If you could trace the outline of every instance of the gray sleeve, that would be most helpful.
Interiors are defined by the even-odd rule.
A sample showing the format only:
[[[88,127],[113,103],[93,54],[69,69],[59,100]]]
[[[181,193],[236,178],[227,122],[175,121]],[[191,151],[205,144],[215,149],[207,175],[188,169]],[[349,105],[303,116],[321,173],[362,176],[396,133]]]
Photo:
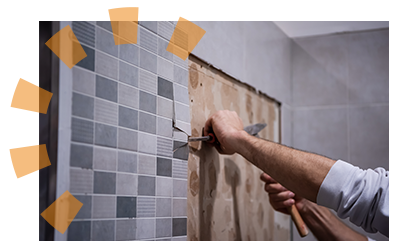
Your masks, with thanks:
[[[365,231],[374,233],[378,231],[389,238],[389,172],[382,168],[363,170],[339,159],[332,167],[325,178],[321,186],[317,196],[317,204],[330,208],[336,211],[340,218],[345,218],[349,217],[351,222],[358,226],[361,226]]]

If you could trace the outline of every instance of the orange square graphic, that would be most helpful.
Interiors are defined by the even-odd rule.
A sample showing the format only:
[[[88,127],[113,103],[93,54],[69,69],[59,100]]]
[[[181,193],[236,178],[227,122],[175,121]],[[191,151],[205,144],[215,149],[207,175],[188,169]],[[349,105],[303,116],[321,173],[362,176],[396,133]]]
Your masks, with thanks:
[[[202,28],[191,22],[181,17],[180,17],[178,22],[175,28],[167,48],[166,50],[174,54],[179,57],[183,60],[186,60],[188,56],[196,46],[206,32]]]
[[[40,214],[44,219],[57,230],[61,233],[64,234],[75,217],[83,205],[80,201],[75,198],[69,191],[66,191],[44,211]]]
[[[13,165],[17,178],[24,176],[41,169],[51,165],[48,155],[46,145],[42,144],[43,145],[38,145],[26,147],[10,149],[10,153]]]
[[[138,7],[127,7],[124,8],[109,9],[109,13],[114,39],[115,45],[128,44],[137,44],[138,20]]]
[[[58,32],[45,43],[69,68],[71,68],[87,56],[87,55],[73,32],[69,25],[68,25],[62,29]]]
[[[16,88],[14,94],[11,105],[11,107],[17,108],[40,113],[46,114],[48,109],[49,104],[53,94],[52,93],[37,86],[27,81],[20,79]]]

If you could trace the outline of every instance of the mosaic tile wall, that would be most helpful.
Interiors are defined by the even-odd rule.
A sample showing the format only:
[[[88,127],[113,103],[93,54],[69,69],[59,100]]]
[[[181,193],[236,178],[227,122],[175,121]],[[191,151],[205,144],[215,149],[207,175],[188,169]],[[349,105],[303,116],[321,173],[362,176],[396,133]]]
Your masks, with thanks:
[[[115,46],[110,22],[72,22],[72,29],[88,56],[72,69],[73,83],[70,158],[70,192],[84,204],[68,230],[67,240],[186,240],[187,206],[187,162],[188,152],[185,147],[173,153],[173,149],[186,141],[186,135],[172,131],[172,121],[175,115],[177,127],[190,132],[190,117],[188,93],[188,63],[165,50],[174,29],[174,22],[139,22],[138,43]]]

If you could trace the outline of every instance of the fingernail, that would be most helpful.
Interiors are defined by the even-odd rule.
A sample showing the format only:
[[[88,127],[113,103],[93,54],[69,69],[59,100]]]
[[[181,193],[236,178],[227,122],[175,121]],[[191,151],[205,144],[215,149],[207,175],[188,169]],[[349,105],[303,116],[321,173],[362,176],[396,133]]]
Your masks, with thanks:
[[[290,198],[292,198],[296,195],[292,192],[290,192],[289,195]]]

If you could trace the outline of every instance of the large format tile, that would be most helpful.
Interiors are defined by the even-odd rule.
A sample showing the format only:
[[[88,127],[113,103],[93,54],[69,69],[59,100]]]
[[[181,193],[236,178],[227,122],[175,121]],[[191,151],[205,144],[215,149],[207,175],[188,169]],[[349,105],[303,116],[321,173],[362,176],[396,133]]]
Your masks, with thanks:
[[[333,108],[311,109],[303,109],[305,110],[298,109],[293,111],[293,147],[319,154],[335,159],[348,160],[347,129],[347,108]]]
[[[91,146],[87,146],[75,144],[71,144],[70,155],[70,166],[85,168],[91,169],[93,164],[93,147]]]
[[[117,127],[96,123],[95,126],[95,144],[98,145],[104,146],[111,147],[115,148],[117,143]]]
[[[138,132],[119,128],[118,131],[118,148],[121,149],[125,149],[135,151],[139,150],[138,149]]]
[[[153,175],[153,177],[156,173],[156,158],[155,156],[140,154],[139,156],[138,173],[140,174]]]
[[[140,91],[139,94],[139,106],[140,110],[146,111],[154,114],[156,113],[157,105],[157,98],[156,96],[143,91]]]
[[[173,185],[172,180],[171,178],[163,177],[157,177],[156,180],[156,195],[158,196],[167,197],[171,197],[172,195],[172,187]]]
[[[68,228],[68,233],[67,240],[70,241],[88,241],[90,240],[91,230],[91,222],[89,221],[72,221]]]
[[[151,196],[155,196],[155,177],[143,176],[139,175],[138,178],[138,195]]]
[[[160,219],[156,219],[156,238],[167,237],[171,237],[172,235],[172,219],[170,218],[164,218]]]
[[[174,217],[178,217],[187,216],[187,202],[186,198],[182,199],[173,199],[173,211],[172,216]]]
[[[188,105],[189,105],[189,95],[188,90],[187,88],[182,86],[178,84],[174,84],[173,89],[174,87],[174,94],[173,92],[174,100]]]
[[[117,159],[117,154],[116,150],[102,147],[96,147],[94,150],[94,155],[93,160],[94,158],[93,168],[96,170],[101,170],[116,171]]]
[[[80,169],[72,168],[70,170],[70,187],[69,191],[72,193],[85,193],[89,194],[93,193],[93,171],[84,169]]]
[[[88,143],[93,143],[94,132],[94,128],[93,122],[80,119],[76,118],[72,118],[71,125],[71,139],[72,141]]]
[[[95,51],[92,49],[84,45],[81,45],[85,52],[87,56],[76,64],[76,66],[78,66],[84,68],[88,70],[93,71],[95,70]]]
[[[175,103],[175,111],[176,119],[187,123],[190,123],[190,110],[189,106],[183,105],[179,103]]]
[[[156,217],[171,217],[172,214],[171,209],[171,198],[157,198],[156,201]]]
[[[157,157],[157,175],[160,176],[166,176],[171,177],[172,175],[172,160],[170,159]]]
[[[137,67],[133,66],[130,65],[120,61],[119,64],[119,81],[123,82],[135,87],[138,87],[139,72]]]
[[[178,66],[174,65],[174,82],[178,83],[179,84],[187,87],[188,85],[188,71]]]
[[[187,182],[186,180],[182,180],[174,179],[173,182],[173,197],[181,197],[186,198],[187,196]]]
[[[107,101],[99,99],[95,99],[94,106],[94,120],[99,122],[106,123],[112,125],[117,125],[118,123],[118,105],[114,103]]]
[[[139,130],[143,132],[151,133],[152,134],[156,134],[156,117],[157,116],[142,112],[139,112]]]
[[[383,105],[382,106],[366,107],[349,107],[349,141],[350,163],[358,166],[364,169],[371,168],[375,168],[379,166],[383,167],[389,171],[389,106]]]
[[[158,156],[171,157],[173,156],[173,141],[170,139],[159,137],[157,139],[157,154]]]
[[[84,70],[78,67],[74,67],[72,68],[73,76],[73,90],[82,93],[87,94],[93,96],[95,95],[95,76],[96,75],[91,72]]]
[[[116,192],[116,175],[115,173],[111,173],[101,172],[94,171],[94,193],[101,194],[115,194]]]
[[[120,83],[118,87],[118,102],[121,104],[137,109],[139,108],[139,93],[138,89],[130,87]]]
[[[95,57],[95,72],[108,77],[115,79],[117,79],[118,73],[118,60],[104,53],[97,51],[96,50]]]
[[[141,49],[140,50],[140,59],[139,64],[140,62],[140,67],[151,72],[155,74],[157,74],[157,56],[145,50]]]
[[[96,48],[104,52],[116,57],[118,56],[118,46],[115,45],[114,38],[113,34],[104,30],[100,28],[97,28],[96,31]]]
[[[158,75],[159,75],[167,79],[172,81],[174,76],[173,73],[174,70],[173,63],[167,60],[160,57],[157,58],[158,68]]]
[[[137,219],[137,228],[136,232],[137,236],[137,239],[150,239],[155,237],[155,219],[139,218],[141,219]]]
[[[116,218],[116,197],[114,196],[94,196],[92,197],[93,209],[93,218]]]
[[[147,134],[139,132],[138,139],[138,151],[144,153],[146,153],[155,155],[157,147],[156,146],[156,141],[157,137],[154,135]]]
[[[155,217],[156,210],[155,203],[156,205],[156,201],[155,198],[149,197],[138,197],[137,200],[137,216],[138,218],[149,217]]]
[[[90,97],[76,93],[73,93],[72,100],[72,115],[90,119],[93,119],[94,115],[94,98]]]
[[[182,146],[187,143],[185,142],[177,141],[173,141],[173,150],[177,150],[174,152],[173,153],[173,158],[175,158],[183,160],[188,160],[188,158],[189,150],[187,144],[186,146]]]
[[[161,117],[157,117],[157,135],[159,135],[171,138],[172,136],[173,127],[172,126],[172,120],[170,119],[165,119]]]
[[[92,240],[95,241],[110,241],[115,240],[115,234],[114,236],[115,228],[115,221],[113,220],[104,220],[100,221],[93,221],[92,224]]]
[[[127,174],[117,173],[116,186],[116,194],[119,195],[125,195],[136,196],[137,194],[137,186],[138,184],[137,175]]]
[[[136,238],[136,220],[134,219],[129,219],[125,220],[117,220],[116,223],[116,240],[135,240]]]
[[[172,119],[173,115],[173,103],[172,101],[161,97],[157,97],[157,114],[164,117]]]
[[[119,106],[119,126],[137,130],[138,128],[138,111],[133,109],[131,109],[121,106]]]
[[[118,154],[118,171],[121,172],[137,173],[137,154],[135,153],[127,152],[123,151],[119,151]]]
[[[349,83],[349,102],[352,104],[375,103],[389,103],[389,30],[381,30],[379,31],[354,33],[349,35],[349,67],[348,71]]]
[[[92,217],[92,196],[88,195],[74,195],[74,197],[82,203],[82,206],[78,213],[76,214],[75,218],[78,219],[91,219]]]
[[[139,50],[137,46],[138,45],[130,44],[122,44],[117,46],[121,47],[120,48],[119,53],[119,58],[122,60],[135,65],[138,65],[139,61]]]
[[[118,96],[117,88],[118,88],[117,82],[108,79],[97,75],[96,78],[96,96],[110,101],[117,102]]]
[[[172,168],[172,177],[175,178],[187,179],[188,175],[187,176],[188,162],[183,160],[173,159]]]
[[[136,217],[136,201],[137,203],[136,197],[117,197],[117,218],[129,218]]]
[[[173,236],[181,236],[186,235],[187,231],[187,219],[185,218],[173,218]]]
[[[142,47],[154,53],[157,53],[157,36],[153,33],[145,29],[140,27],[139,29],[140,31],[140,47]]]
[[[157,92],[157,76],[154,74],[144,70],[140,69],[139,72],[139,89],[144,90],[151,93],[156,94]]]
[[[172,82],[160,77],[158,77],[158,90],[157,94],[166,98],[171,99],[169,100],[174,100],[174,93],[173,84]]]

